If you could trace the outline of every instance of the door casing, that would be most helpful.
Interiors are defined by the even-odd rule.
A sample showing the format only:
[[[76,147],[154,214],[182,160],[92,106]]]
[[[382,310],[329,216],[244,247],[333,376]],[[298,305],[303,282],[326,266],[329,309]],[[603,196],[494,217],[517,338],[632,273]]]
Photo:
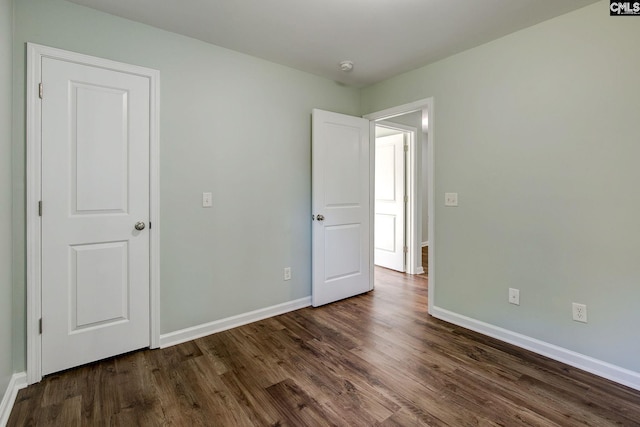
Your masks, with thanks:
[[[43,56],[45,57],[134,74],[148,78],[150,87],[150,124],[149,135],[150,185],[149,228],[150,238],[150,348],[158,348],[160,341],[160,285],[159,244],[160,240],[159,191],[159,88],[160,78],[159,71],[143,67],[118,62],[31,43],[27,43],[27,99],[27,125],[26,134],[27,144],[26,155],[27,191],[26,198],[27,252],[27,383],[32,384],[42,380],[42,370],[41,335],[39,331],[39,321],[41,315],[41,222],[39,212],[39,202],[41,198],[41,113],[39,91],[42,72],[41,65]]]

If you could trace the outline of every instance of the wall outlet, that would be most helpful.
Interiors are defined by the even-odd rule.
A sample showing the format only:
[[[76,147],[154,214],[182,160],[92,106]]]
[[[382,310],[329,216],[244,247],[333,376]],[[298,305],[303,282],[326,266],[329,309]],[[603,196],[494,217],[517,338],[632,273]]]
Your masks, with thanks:
[[[578,322],[587,323],[587,306],[583,304],[577,303],[572,303],[572,312],[573,320]]]
[[[291,272],[291,267],[285,267],[284,270],[284,280],[286,281],[291,280],[292,275]]]
[[[519,294],[519,289],[509,288],[509,303],[512,304],[516,305],[520,305]]]

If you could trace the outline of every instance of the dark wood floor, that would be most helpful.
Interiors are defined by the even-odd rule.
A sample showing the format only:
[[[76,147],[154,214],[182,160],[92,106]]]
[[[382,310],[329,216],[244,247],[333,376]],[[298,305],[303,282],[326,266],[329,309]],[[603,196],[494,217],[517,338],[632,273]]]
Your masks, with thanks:
[[[424,245],[421,250],[422,265],[424,272],[425,275],[427,275],[428,269],[428,247]]]
[[[8,426],[152,426],[163,425],[186,426],[375,426],[515,426],[640,425],[640,393],[567,366],[434,319],[426,315],[427,279],[423,276],[410,276],[378,268],[373,292],[316,309],[304,309],[165,349],[140,351],[46,377],[42,382],[19,392]]]

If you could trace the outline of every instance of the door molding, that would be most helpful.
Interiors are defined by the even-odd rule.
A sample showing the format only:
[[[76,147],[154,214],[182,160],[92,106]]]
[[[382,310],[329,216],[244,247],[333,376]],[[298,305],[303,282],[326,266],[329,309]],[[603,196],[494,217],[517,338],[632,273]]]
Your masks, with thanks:
[[[160,254],[159,250],[160,234],[159,197],[159,91],[160,73],[156,70],[95,57],[31,43],[27,43],[27,72],[26,81],[27,89],[26,106],[27,110],[26,135],[26,171],[27,179],[26,192],[27,270],[26,282],[27,298],[27,381],[29,385],[38,382],[42,379],[42,346],[39,325],[42,310],[41,301],[41,218],[39,214],[38,203],[41,199],[41,107],[39,93],[42,72],[41,65],[44,57],[133,74],[148,78],[150,92],[150,127],[149,131],[150,143],[149,150],[150,170],[149,174],[150,192],[149,221],[152,226],[149,231],[150,235],[150,348],[158,348],[160,343]]]
[[[432,313],[435,293],[435,271],[434,264],[435,242],[434,234],[435,222],[435,199],[434,190],[435,186],[434,153],[434,97],[430,97],[365,115],[364,118],[370,120],[371,135],[370,143],[373,148],[375,141],[374,128],[376,122],[397,116],[422,110],[423,117],[428,117],[427,147],[428,205],[428,232],[429,240],[428,263],[428,310]],[[419,189],[419,185],[415,185],[408,197],[415,200],[411,214],[414,222],[412,225],[414,246],[420,246],[412,249],[416,252],[421,249],[422,238],[421,233],[421,224],[417,222],[417,218],[421,218],[421,209]],[[415,147],[413,161],[411,165],[414,174],[413,179],[417,184],[421,169],[418,162],[419,156],[419,147]],[[371,207],[371,223],[373,223],[374,211]],[[373,224],[370,229],[373,237]],[[371,168],[373,168],[373,155]],[[375,190],[372,185],[372,192]]]

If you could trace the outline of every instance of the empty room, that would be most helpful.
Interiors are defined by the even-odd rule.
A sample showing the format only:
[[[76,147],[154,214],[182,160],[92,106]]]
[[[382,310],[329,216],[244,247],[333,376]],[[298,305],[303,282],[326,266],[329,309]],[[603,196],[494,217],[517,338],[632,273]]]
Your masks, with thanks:
[[[292,0],[0,0],[0,426],[325,426],[579,426],[640,426],[640,236],[640,138],[637,125],[640,114],[640,2],[605,0],[327,0],[319,2]]]

